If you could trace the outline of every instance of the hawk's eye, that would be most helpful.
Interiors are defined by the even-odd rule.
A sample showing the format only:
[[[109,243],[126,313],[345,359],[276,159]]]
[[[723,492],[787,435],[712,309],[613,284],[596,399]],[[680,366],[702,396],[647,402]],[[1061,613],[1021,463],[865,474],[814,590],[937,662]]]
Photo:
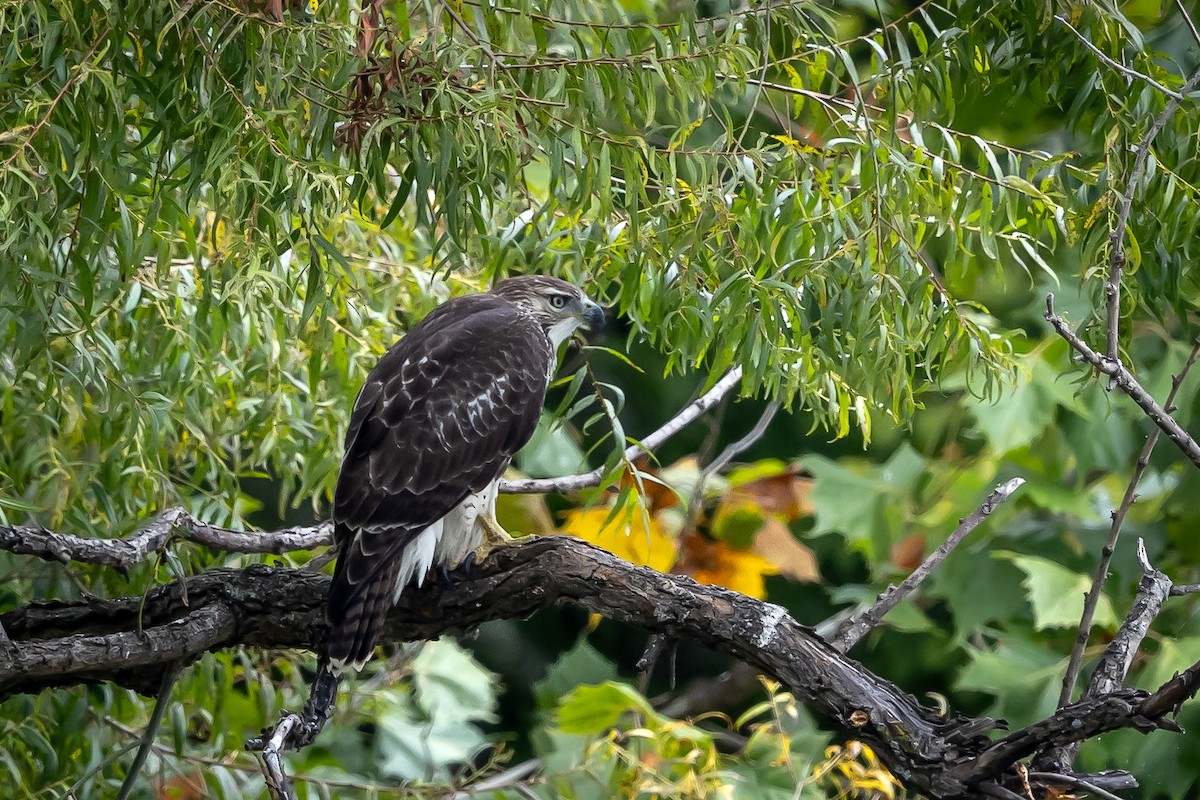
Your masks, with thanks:
[[[550,295],[549,301],[553,309],[562,309],[568,304],[568,297],[560,294]]]

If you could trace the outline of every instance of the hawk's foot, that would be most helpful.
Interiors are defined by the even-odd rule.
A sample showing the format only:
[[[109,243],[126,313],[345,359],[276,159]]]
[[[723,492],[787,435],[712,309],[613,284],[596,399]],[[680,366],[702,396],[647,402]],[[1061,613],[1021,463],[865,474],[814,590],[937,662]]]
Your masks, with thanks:
[[[481,517],[478,522],[483,533],[483,543],[469,557],[473,563],[480,563],[495,549],[511,544],[515,540],[491,517]]]

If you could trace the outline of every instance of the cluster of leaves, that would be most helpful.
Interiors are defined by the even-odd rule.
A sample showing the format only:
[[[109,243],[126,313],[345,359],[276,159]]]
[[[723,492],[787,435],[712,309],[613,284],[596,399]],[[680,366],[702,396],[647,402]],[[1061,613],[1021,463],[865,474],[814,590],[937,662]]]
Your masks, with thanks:
[[[950,558],[858,655],[905,688],[950,693],[954,707],[1027,722],[1053,708],[1083,589],[1146,426],[1139,415],[1096,385],[1070,386],[1067,349],[1036,325],[1045,288],[1075,322],[1094,319],[1132,154],[1166,101],[1158,89],[1105,68],[1066,23],[1110,57],[1177,89],[1188,36],[1152,3],[1068,4],[1063,22],[1043,1],[879,4],[867,17],[857,3],[681,4],[635,0],[615,6],[574,0],[369,4],[333,0],[275,19],[251,2],[0,2],[0,426],[0,517],[111,537],[176,502],[215,524],[242,524],[261,507],[321,506],[333,484],[348,407],[365,372],[390,342],[438,301],[509,271],[554,271],[614,304],[655,379],[625,407],[599,399],[615,443],[682,393],[659,373],[743,365],[746,392],[788,400],[801,413],[778,421],[749,466],[704,481],[695,457],[624,471],[626,491],[567,508],[507,497],[501,511],[517,530],[575,532],[634,560],[785,603],[806,623],[873,594],[912,567],[996,481],[1020,473],[1027,488]],[[731,796],[894,796],[895,786],[863,748],[823,753],[827,739],[779,692],[734,723],[677,722],[621,682],[620,658],[583,643],[529,666],[541,716],[526,730],[549,796],[697,796],[727,789]],[[388,794],[397,780],[469,781],[456,765],[490,742],[503,705],[490,676],[452,644],[382,664],[353,691],[333,736],[294,762],[311,796]],[[1181,340],[1195,302],[1196,208],[1198,115],[1178,113],[1158,136],[1129,221],[1125,356],[1157,398],[1188,352]],[[147,771],[159,796],[239,796],[262,785],[255,764],[237,754],[242,736],[304,699],[299,657],[239,652],[208,657],[183,675]],[[26,795],[112,796],[148,708],[143,699],[104,687],[11,700],[0,708],[1,766]],[[1144,478],[1096,624],[1105,634],[1128,605],[1137,571],[1130,543],[1142,536],[1155,563],[1181,582],[1195,581],[1196,475],[1164,452]],[[125,595],[219,559],[196,548],[175,548],[167,559],[128,574],[42,565],[0,554],[0,605],[90,592]],[[1200,745],[1113,735],[1085,747],[1082,766],[1133,768],[1156,791],[1180,797],[1192,786]],[[1188,601],[1171,601],[1134,677],[1151,686],[1194,656],[1200,634]],[[574,471],[586,458],[559,420],[547,420],[520,466],[542,476]],[[855,438],[852,448],[803,439],[815,429]],[[745,737],[735,757],[717,747],[727,734]],[[372,8],[383,15],[377,35],[363,36]]]
[[[0,145],[0,329],[3,333],[5,415],[24,424],[4,427],[5,508],[83,529],[112,530],[180,496],[213,521],[241,520],[237,479],[264,472],[284,479],[283,498],[320,496],[335,469],[335,447],[318,459],[308,443],[337,439],[340,410],[370,361],[398,329],[389,316],[398,307],[418,313],[439,295],[430,275],[448,268],[546,270],[589,280],[633,322],[631,336],[646,337],[672,354],[667,366],[745,364],[754,388],[798,399],[827,420],[910,414],[921,380],[967,359],[995,364],[1004,352],[976,310],[950,296],[917,251],[945,239],[945,269],[961,270],[976,252],[1030,259],[1034,241],[1054,234],[1054,169],[1047,159],[917,119],[944,116],[935,83],[954,85],[964,31],[926,10],[873,36],[839,41],[835,22],[798,3],[701,19],[646,5],[637,24],[607,26],[587,4],[491,8],[400,5],[370,54],[355,58],[353,16],[343,3],[322,4],[316,17],[276,23],[230,4],[12,4],[2,17],[7,47],[0,87],[6,98]],[[802,138],[767,135],[741,107],[771,91],[786,97]],[[340,129],[363,121],[362,95],[388,71],[365,136],[349,149]],[[884,113],[875,104],[888,94],[905,99]]]
[[[692,577],[701,583],[719,585],[756,598],[766,598],[766,576],[783,575],[795,581],[811,582],[819,579],[817,563],[811,550],[795,538],[790,527],[812,512],[806,498],[811,481],[800,477],[783,462],[771,460],[733,471],[724,476],[704,476],[692,457],[660,470],[639,470],[636,474],[644,493],[621,492],[606,503],[593,503],[564,511],[564,523],[552,529],[533,529],[535,533],[559,532],[589,541],[633,563]],[[513,530],[522,530],[523,517],[513,516]],[[522,500],[524,508],[544,500]],[[501,522],[506,519],[501,506]]]

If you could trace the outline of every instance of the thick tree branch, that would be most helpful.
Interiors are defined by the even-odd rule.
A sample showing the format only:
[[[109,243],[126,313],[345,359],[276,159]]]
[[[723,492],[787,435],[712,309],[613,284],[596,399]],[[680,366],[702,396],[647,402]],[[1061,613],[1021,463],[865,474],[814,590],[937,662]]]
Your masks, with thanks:
[[[779,607],[692,580],[631,565],[595,547],[564,536],[538,537],[497,551],[468,575],[457,574],[405,595],[388,620],[385,641],[429,639],[496,619],[519,618],[547,605],[569,601],[610,618],[728,652],[783,682],[809,707],[873,745],[890,769],[913,790],[934,798],[973,797],[1018,759],[1041,749],[1122,727],[1171,728],[1165,717],[1196,690],[1200,665],[1154,693],[1123,691],[1070,706],[1049,719],[992,745],[986,735],[998,723],[987,718],[949,717],[922,705],[902,690],[839,653]],[[153,589],[143,598],[33,604],[0,616],[13,642],[12,657],[0,662],[0,696],[40,691],[52,686],[110,681],[151,694],[160,686],[164,672],[208,652],[238,645],[271,648],[314,648],[325,636],[324,606],[330,578],[314,572],[257,565],[242,570],[216,569]]]
[[[1084,360],[1101,373],[1110,376],[1114,385],[1133,400],[1184,454],[1195,466],[1200,467],[1200,446],[1164,408],[1159,405],[1121,362],[1099,354],[1083,341],[1054,310],[1052,294],[1047,294],[1045,318],[1060,336],[1068,342]]]

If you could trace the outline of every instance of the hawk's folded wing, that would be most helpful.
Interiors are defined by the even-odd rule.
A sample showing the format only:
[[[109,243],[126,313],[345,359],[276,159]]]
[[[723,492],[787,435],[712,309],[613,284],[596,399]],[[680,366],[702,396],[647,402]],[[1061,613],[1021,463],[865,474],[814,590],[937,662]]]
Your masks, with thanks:
[[[471,295],[441,305],[390,350],[372,370],[358,396],[347,435],[343,465],[334,496],[335,541],[340,550],[330,594],[328,656],[334,664],[361,663],[369,657],[391,600],[403,549],[428,526],[445,516],[469,495],[483,489],[501,476],[514,454],[530,439],[539,417],[555,356],[538,324],[505,301],[488,295]]]

